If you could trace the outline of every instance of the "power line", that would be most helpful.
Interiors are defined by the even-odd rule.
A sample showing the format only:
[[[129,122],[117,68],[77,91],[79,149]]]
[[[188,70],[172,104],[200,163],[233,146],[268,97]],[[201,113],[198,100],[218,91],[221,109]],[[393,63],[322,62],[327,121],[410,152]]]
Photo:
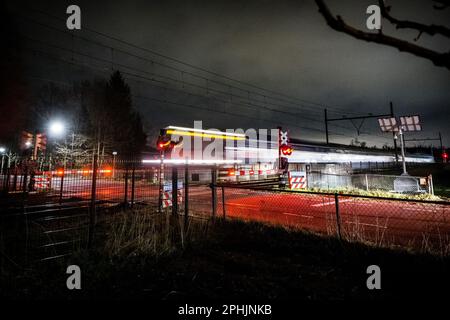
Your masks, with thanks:
[[[174,82],[185,84],[225,95],[230,95],[231,98],[236,97],[242,99],[246,99],[246,97],[241,96],[211,88],[193,84],[186,81],[173,78],[154,73],[150,73],[146,71],[139,70],[126,65],[116,63],[112,60],[103,59],[77,52],[78,55],[83,55],[92,59],[96,59],[105,62],[115,64],[128,69],[155,75],[159,77],[168,79]],[[83,40],[88,41],[107,48],[128,54],[136,58],[143,59],[149,62],[156,63],[152,60],[132,54],[124,50],[118,49],[83,37],[75,36]],[[251,107],[255,107],[260,108],[274,112],[282,113],[288,115],[298,116],[298,114],[270,108],[248,102],[247,105]],[[174,70],[184,73],[199,77],[206,80],[215,81],[210,79],[187,72],[180,69],[165,65],[163,66],[171,68]],[[67,34],[67,32],[51,26],[46,25],[28,18],[26,19],[48,28]],[[164,87],[164,89],[175,90],[193,96],[199,96],[192,93],[181,90]],[[302,118],[307,120],[321,123],[323,122],[302,115]],[[245,104],[221,100],[224,103],[228,103],[236,105],[241,105],[246,107]],[[62,50],[74,52],[73,50],[48,44],[47,45],[57,47]],[[302,127],[305,129],[324,132],[323,130],[312,128]],[[354,137],[343,134],[333,133],[333,135],[340,135],[352,138]],[[335,125],[333,126],[348,130],[351,128]],[[127,74],[129,75],[142,78],[142,76],[130,73]],[[151,79],[147,78],[147,80],[165,83],[152,78]],[[242,88],[234,87],[242,91],[247,92],[250,92]],[[275,105],[288,108],[295,108],[289,106]],[[32,39],[28,37],[30,40],[43,42],[39,40]],[[363,132],[365,134],[375,136],[375,135]],[[209,97],[202,96],[200,97],[208,99]],[[226,86],[227,84],[223,83],[219,83]],[[377,136],[385,139],[383,136]],[[213,97],[213,99],[220,100],[214,97]],[[74,35],[69,33],[72,37]]]
[[[257,92],[252,92],[252,93],[260,96],[264,98],[269,98],[274,100],[283,101],[297,105],[299,100],[300,102],[322,107],[327,107],[328,109],[333,110],[337,113],[345,112],[346,113],[358,115],[359,113],[352,112],[336,107],[314,102],[296,97],[292,97],[288,95],[264,88],[229,77],[182,61],[180,60],[140,46],[124,40],[84,26],[83,29],[106,38],[113,40],[131,47],[180,64],[215,76],[221,78],[266,92],[294,100],[298,100],[294,102],[278,98],[276,98]],[[193,74],[187,71],[183,70],[154,61],[153,62],[172,69],[219,84],[231,87],[246,92],[251,92],[248,90],[213,80],[199,75]],[[39,13],[58,20],[65,22],[65,20],[61,18],[37,9],[27,9],[30,11]],[[67,31],[46,25],[27,17],[24,18],[26,19],[61,32],[67,33]],[[94,40],[85,38],[80,36],[75,36],[86,41],[96,42]],[[132,53],[116,48],[113,49],[132,55]],[[97,42],[97,44],[106,47],[113,47]],[[145,59],[144,57],[134,55],[136,58]]]
[[[172,88],[157,86],[156,87],[184,93],[191,96],[195,96],[208,99],[214,99],[223,103],[228,104],[239,105],[248,108],[261,108],[273,112],[281,113],[286,115],[293,116],[298,116],[298,114],[275,109],[269,108],[265,106],[250,103],[236,102],[219,99],[216,97],[209,97],[188,92],[183,90]],[[51,47],[72,53],[72,59],[74,53],[86,57],[103,62],[108,64],[112,62],[111,60],[96,57],[92,55],[87,54],[76,51],[60,46],[25,36],[22,35],[21,37]],[[139,72],[143,72],[152,76],[158,76],[167,79],[171,81],[180,82],[178,79],[176,79],[158,74],[140,70],[129,66],[124,64],[116,63],[116,66],[118,66]],[[123,73],[131,76],[145,79],[150,81],[168,84],[170,84],[162,81],[128,72],[122,71]],[[322,123],[322,121],[302,115],[302,119],[304,119],[315,122]],[[351,130],[353,129],[337,125],[333,126],[347,130]],[[203,86],[192,84],[188,84],[198,88],[205,89]],[[226,93],[217,90],[211,89],[211,91],[215,91],[226,95]]]
[[[183,74],[188,74],[194,77],[201,79],[205,81],[207,85],[210,83],[215,83],[228,88],[229,89],[233,88],[244,92],[248,93],[247,97],[236,95],[231,92],[226,92],[211,88],[207,86],[200,86],[207,91],[214,91],[219,92],[228,96],[233,97],[237,97],[246,99],[250,100],[250,95],[250,91],[234,86],[208,78],[191,73],[187,71],[164,64],[157,61],[133,54],[128,51],[120,49],[80,36],[76,36],[66,30],[62,30],[52,26],[39,22],[27,17],[24,18],[43,27],[51,29],[64,34],[69,35],[73,38],[77,38],[111,50],[112,54],[115,51],[123,53],[128,55],[134,58],[140,59],[144,61],[149,62],[153,65],[157,65],[178,72],[183,78]],[[260,95],[264,97],[264,103],[273,105],[279,107],[294,109],[298,112],[298,102],[297,107],[277,104],[272,103],[268,103],[266,98],[270,98],[274,100],[284,101],[282,100],[265,95]],[[300,103],[300,105],[304,108],[310,109],[309,112],[320,113],[317,109]],[[174,81],[186,83],[186,81],[181,81],[177,79],[171,79]],[[110,60],[112,64],[115,64],[114,61]],[[260,93],[251,92],[253,94],[258,94]],[[334,111],[335,114],[340,112]],[[263,101],[257,100],[259,102]],[[193,84],[187,83],[191,85]]]
[[[252,119],[259,120],[271,123],[284,124],[296,127],[301,129],[314,131],[318,131],[322,132],[322,130],[314,128],[304,127],[282,121],[276,122],[272,120],[267,120],[231,112],[216,110],[192,104],[188,104],[172,101],[159,99],[151,97],[144,96],[138,95],[131,95],[134,97],[139,98],[143,98],[157,102],[187,107],[201,110],[205,110],[210,112],[221,113],[230,115],[242,118],[242,117]],[[96,67],[89,66],[85,64],[79,64],[75,62],[76,60],[69,61],[53,56],[49,53],[34,49],[26,48],[26,50],[32,51],[41,54],[45,55],[50,58],[56,60],[66,63],[80,66],[92,69]],[[340,136],[347,136],[340,133],[332,132],[333,135]],[[107,71],[101,68],[97,68],[101,72],[106,73]],[[45,81],[44,77],[39,79]],[[59,80],[54,82],[60,82]]]
[[[177,79],[169,77],[154,73],[150,73],[146,71],[139,70],[134,68],[135,71],[142,72],[158,76],[162,78],[168,79],[175,82],[180,82],[184,85],[188,85],[207,90],[229,96],[231,100],[234,96],[242,99],[246,99],[246,97],[241,96],[226,92],[215,89],[202,86],[190,83],[184,80],[181,81]],[[266,106],[251,104],[253,103],[248,102],[249,106],[261,108],[274,112],[285,113],[283,114],[298,116],[298,114],[279,110],[266,107]],[[51,26],[37,22],[31,19],[27,19],[42,26],[67,34],[67,32]],[[77,52],[77,54],[87,56],[94,59],[100,60],[113,64],[117,64],[112,60],[108,60]],[[97,42],[86,38],[77,36],[78,38],[95,43],[96,44],[112,50],[116,48],[114,48]],[[150,62],[154,63],[154,61],[135,55],[121,49],[117,49],[118,51],[123,52],[137,58],[143,59]],[[58,46],[51,44],[45,43],[46,45],[51,46],[74,53],[73,49],[69,49]],[[302,118],[312,121],[321,123],[322,122],[312,118],[309,118],[302,114]],[[346,130],[352,130],[342,126],[334,125],[335,127],[339,127]],[[123,67],[133,69],[133,68],[123,64],[119,64]],[[33,39],[26,37],[31,40],[36,41],[43,43],[42,41]],[[292,108],[294,107],[277,105],[283,107]],[[175,68],[172,69],[183,72],[182,70]],[[151,80],[156,81],[152,78]],[[364,133],[370,135],[372,134]],[[188,93],[192,95],[194,94]],[[243,105],[242,103],[239,104]]]
[[[59,49],[65,51],[70,51],[72,54],[72,60],[73,58],[73,53],[83,56],[109,64],[111,60],[95,57],[94,56],[78,52],[56,45],[47,43],[40,40],[33,39],[25,36],[27,39],[38,42],[45,45]],[[161,89],[175,91],[190,95],[191,96],[195,96],[207,99],[211,99],[210,97],[206,97],[202,95],[197,95],[193,93],[178,89],[164,87],[152,84],[152,85]],[[125,74],[135,77],[154,82],[169,84],[162,81],[129,72],[121,71]],[[261,107],[265,109],[269,109],[271,111],[296,116],[296,114],[289,113],[279,110],[267,108],[268,107],[251,104],[250,103],[250,107]],[[220,101],[225,104],[241,105],[248,108],[245,104],[223,100],[213,97],[214,100]],[[322,130],[315,128],[298,126],[297,124],[289,123],[289,125],[304,129],[323,132]],[[116,65],[140,72],[142,72],[139,70],[126,65],[120,64]],[[333,132],[333,135],[345,136],[353,139],[353,136],[346,135]],[[303,116],[305,119],[322,123],[317,120],[309,118]],[[340,126],[336,126],[348,130],[352,130],[345,127]],[[361,132],[363,134],[372,135],[372,134]],[[382,139],[387,139],[383,136],[381,136]],[[259,118],[253,118],[254,119],[261,119]],[[143,71],[145,73],[149,73],[144,71]],[[172,80],[172,78],[168,78]],[[210,109],[206,109],[210,111]]]

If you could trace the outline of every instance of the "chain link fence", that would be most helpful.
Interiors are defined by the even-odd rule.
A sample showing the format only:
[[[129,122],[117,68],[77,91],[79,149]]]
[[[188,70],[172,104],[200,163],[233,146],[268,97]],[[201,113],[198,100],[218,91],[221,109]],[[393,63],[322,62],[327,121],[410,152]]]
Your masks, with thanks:
[[[359,196],[320,192],[277,190],[270,186],[254,184],[244,186],[217,183],[218,173],[215,167],[165,166],[162,181],[158,164],[150,165],[137,161],[112,158],[94,162],[87,161],[74,168],[55,165],[51,170],[38,171],[31,166],[22,165],[10,168],[0,177],[1,199],[1,225],[0,250],[10,257],[22,252],[27,261],[39,261],[58,258],[70,254],[80,248],[87,248],[92,242],[98,214],[113,214],[115,210],[137,206],[144,206],[156,213],[173,214],[210,218],[233,218],[274,224],[336,236],[346,240],[368,242],[382,246],[401,246],[448,255],[450,248],[450,207],[448,202],[393,199],[370,196]],[[315,180],[320,182],[320,189],[331,189],[346,182],[353,188],[393,191],[398,176],[386,176],[361,174],[350,176],[322,175]],[[415,176],[418,187],[427,189]],[[315,179],[308,176],[310,184]],[[174,197],[174,188],[178,189]]]
[[[429,201],[409,200],[327,193],[309,192],[290,192],[281,190],[265,189],[252,189],[235,186],[220,186],[223,197],[219,197],[218,214],[230,218],[258,221],[335,236],[347,241],[358,241],[386,247],[398,246],[446,255],[450,254],[450,203],[441,201]]]
[[[98,216],[137,206],[144,206],[152,212],[170,214],[174,209],[178,214],[195,215],[203,218],[212,216],[212,189],[210,185],[216,171],[211,168],[201,168],[178,166],[175,172],[178,190],[175,203],[173,196],[174,166],[165,166],[162,177],[159,165],[144,164],[140,161],[113,158],[100,161],[77,162],[79,166],[69,168],[56,164],[49,170],[38,171],[34,165],[25,162],[4,171],[0,178],[0,251],[13,261],[20,261],[20,264],[55,259],[69,255],[78,249],[89,247],[93,240]]]
[[[384,192],[410,194],[433,194],[433,184],[431,176],[424,177],[408,176],[385,175],[377,174],[345,174],[347,175],[316,172],[311,172],[307,174],[307,188],[312,189],[319,189],[332,190],[345,189],[349,190],[353,189],[357,189],[369,192],[376,192],[380,191]]]

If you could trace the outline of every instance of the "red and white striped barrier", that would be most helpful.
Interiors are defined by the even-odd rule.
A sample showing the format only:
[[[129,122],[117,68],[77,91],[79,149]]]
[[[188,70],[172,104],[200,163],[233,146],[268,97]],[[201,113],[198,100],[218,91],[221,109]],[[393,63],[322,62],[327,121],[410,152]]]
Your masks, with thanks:
[[[60,169],[61,170],[47,171],[45,172],[49,173],[54,176],[71,175],[88,175],[93,173],[93,170],[87,169],[82,170],[80,169],[68,170],[67,168],[64,172],[64,170]],[[111,169],[98,169],[97,173],[100,174],[111,174],[113,170]]]
[[[245,176],[264,175],[276,174],[278,172],[277,171],[272,169],[264,170],[254,170],[250,169],[244,170],[238,170],[230,169],[232,170],[222,171],[220,172],[224,174],[222,175],[233,176],[241,176],[241,177]]]
[[[42,190],[46,190],[50,188],[51,180],[51,178],[44,175],[38,175],[34,177],[35,184],[34,184],[36,191]]]
[[[306,188],[307,184],[306,177],[306,173],[300,172],[291,173],[290,171],[289,176],[289,185],[290,189],[302,189]]]
[[[167,191],[162,193],[162,204],[163,208],[171,207],[172,205],[172,191]],[[178,194],[177,198],[178,202],[178,204],[181,204],[183,200],[182,193],[183,195],[182,190],[178,190],[177,194]]]

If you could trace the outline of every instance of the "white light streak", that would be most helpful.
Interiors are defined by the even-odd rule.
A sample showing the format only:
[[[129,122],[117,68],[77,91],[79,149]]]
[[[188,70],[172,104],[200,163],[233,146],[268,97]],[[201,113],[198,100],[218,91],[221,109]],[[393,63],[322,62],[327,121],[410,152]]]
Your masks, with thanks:
[[[203,160],[187,159],[189,160],[181,159],[166,159],[162,162],[165,164],[191,164],[202,165],[223,164],[238,164],[244,162],[241,160],[217,160],[213,159],[207,160]],[[141,161],[146,164],[157,164],[161,163],[161,160],[155,159],[145,159]]]
[[[208,134],[221,135],[227,136],[240,137],[245,138],[245,134],[232,133],[219,131],[220,130],[214,131],[216,130],[207,130],[192,128],[183,127],[173,126],[169,126],[165,128],[174,130],[185,131],[196,132]]]

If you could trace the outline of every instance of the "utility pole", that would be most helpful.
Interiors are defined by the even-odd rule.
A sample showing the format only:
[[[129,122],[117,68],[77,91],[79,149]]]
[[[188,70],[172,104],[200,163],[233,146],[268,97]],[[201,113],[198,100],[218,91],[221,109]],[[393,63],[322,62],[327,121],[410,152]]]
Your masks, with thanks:
[[[398,155],[397,140],[395,134],[395,132],[393,132],[393,142],[394,146],[395,158],[396,164],[398,164]],[[394,103],[390,102],[390,115],[393,119],[395,117],[394,114],[393,104]]]
[[[400,139],[401,148],[402,160],[403,171],[403,175],[407,175],[406,167],[405,150],[404,142],[403,131],[402,127],[400,125],[399,130],[399,132],[398,132]]]
[[[329,142],[329,138],[328,125],[328,121],[327,110],[325,107],[324,112],[325,125],[326,137],[326,143],[328,146]]]

